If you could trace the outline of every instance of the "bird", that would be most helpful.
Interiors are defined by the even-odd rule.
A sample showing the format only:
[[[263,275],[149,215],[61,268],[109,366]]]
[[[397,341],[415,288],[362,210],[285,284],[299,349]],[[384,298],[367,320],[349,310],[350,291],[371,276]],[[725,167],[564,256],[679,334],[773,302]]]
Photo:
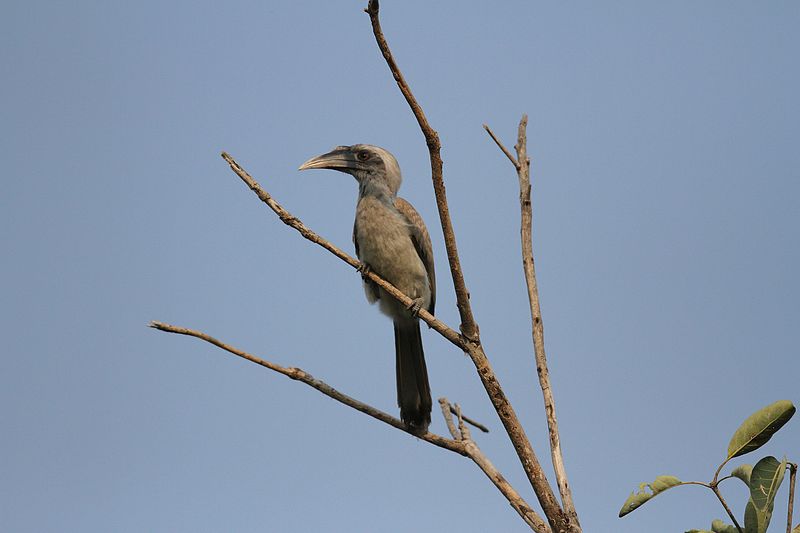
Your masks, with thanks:
[[[420,330],[418,311],[423,308],[433,315],[435,304],[435,277],[433,251],[429,234],[422,218],[410,203],[397,195],[403,178],[396,158],[386,149],[367,144],[356,144],[349,146],[338,146],[329,152],[312,158],[301,165],[298,170],[317,169],[329,169],[353,175],[358,184],[358,197],[353,232],[353,242],[360,265],[366,298],[371,305],[378,301],[380,310],[393,320],[394,331],[397,398],[401,420],[410,429],[417,432],[426,432],[431,420],[432,401]],[[368,271],[374,272],[412,299],[414,305],[406,307],[365,276]]]

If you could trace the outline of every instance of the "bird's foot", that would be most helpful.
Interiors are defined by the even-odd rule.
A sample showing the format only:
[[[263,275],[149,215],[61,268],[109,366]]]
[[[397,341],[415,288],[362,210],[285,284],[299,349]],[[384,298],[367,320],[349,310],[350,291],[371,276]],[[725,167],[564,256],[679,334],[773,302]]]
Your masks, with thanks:
[[[413,423],[414,422],[405,421],[406,428],[412,433],[418,436],[424,435],[428,430],[428,424],[424,424],[420,425]]]
[[[368,274],[372,271],[371,267],[366,263],[364,262],[360,262],[358,268],[357,266],[357,270],[361,275],[363,280],[369,280]]]
[[[411,313],[414,318],[417,318],[421,309],[422,309],[424,301],[423,298],[416,298],[418,299],[413,299],[411,304],[406,307]]]
[[[367,277],[367,273],[368,275],[372,271],[372,267],[365,263],[365,262],[362,261],[358,263],[358,268],[357,266],[356,270],[361,273],[361,278]]]

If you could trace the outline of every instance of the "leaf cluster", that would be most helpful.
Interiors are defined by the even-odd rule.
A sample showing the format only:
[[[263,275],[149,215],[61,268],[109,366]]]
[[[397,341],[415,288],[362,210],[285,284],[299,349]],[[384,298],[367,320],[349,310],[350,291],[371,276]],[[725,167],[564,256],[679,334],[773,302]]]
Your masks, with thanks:
[[[743,464],[736,467],[726,476],[719,480],[719,474],[725,465],[732,459],[749,453],[763,446],[795,413],[795,406],[789,400],[780,400],[759,410],[746,419],[735,432],[730,440],[725,459],[718,467],[712,480],[708,483],[693,481],[685,482],[672,475],[658,476],[653,482],[640,484],[638,491],[631,493],[619,512],[620,517],[625,516],[659,494],[671,488],[682,485],[700,485],[711,489],[717,496],[735,525],[727,524],[721,520],[713,520],[710,530],[693,529],[686,533],[766,533],[773,513],[775,497],[784,477],[787,466],[791,465],[785,457],[780,461],[771,456],[762,457],[755,465]],[[741,480],[749,489],[751,495],[744,511],[744,527],[740,525],[728,507],[717,487],[722,481],[734,478]],[[791,532],[800,533],[800,524]]]

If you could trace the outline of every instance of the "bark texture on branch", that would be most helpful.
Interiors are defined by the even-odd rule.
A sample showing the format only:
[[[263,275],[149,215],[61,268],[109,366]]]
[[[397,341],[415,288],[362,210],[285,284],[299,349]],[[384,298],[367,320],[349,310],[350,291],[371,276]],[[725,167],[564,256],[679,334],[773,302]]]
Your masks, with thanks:
[[[786,467],[790,470],[790,474],[787,515],[787,533],[791,533],[792,529],[794,498],[796,479],[798,467],[797,463],[789,463]],[[798,524],[797,528],[800,528],[800,524]]]
[[[547,533],[551,531],[548,525],[527,503],[495,467],[472,439],[469,429],[465,425],[467,418],[462,415],[458,405],[452,406],[446,398],[440,398],[439,401],[445,421],[453,439],[465,445],[466,454],[479,467],[506,498],[514,509],[533,531],[540,533]],[[452,414],[456,414],[458,418],[458,429],[452,418]]]
[[[471,438],[468,430],[464,425],[464,417],[460,415],[460,409],[456,408],[459,415],[460,431],[458,439],[449,409],[445,418],[451,434],[455,437],[451,440],[428,431],[422,432],[415,431],[398,419],[376,408],[344,394],[300,368],[282,366],[229,345],[203,332],[155,321],[148,326],[161,331],[194,337],[212,344],[228,352],[316,389],[323,394],[341,403],[422,440],[439,447],[469,458],[478,466],[509,502],[512,507],[531,528],[538,533],[548,533],[550,530],[542,518],[537,514],[493,465]]]
[[[441,157],[441,144],[438,134],[430,125],[422,109],[410,89],[393,57],[382,31],[379,16],[379,0],[370,0],[365,11],[369,15],[376,42],[400,90],[417,120],[428,146],[431,168],[433,185],[451,273],[461,320],[460,330],[462,334],[471,340],[478,340],[478,327],[474,319],[461,267],[454,231],[452,226],[443,178],[443,163]]]
[[[563,459],[554,400],[547,363],[544,342],[543,324],[536,277],[532,241],[532,211],[530,169],[530,159],[527,152],[527,115],[524,113],[519,123],[515,148],[516,158],[505,147],[488,126],[484,124],[484,128],[497,145],[514,166],[517,172],[520,192],[521,226],[520,232],[523,268],[530,308],[532,336],[537,372],[542,392],[547,421],[552,462],[564,511],[574,524],[579,525],[578,517],[574,504]]]
[[[464,445],[454,440],[447,439],[436,434],[428,432],[421,433],[413,431],[399,419],[371,406],[342,393],[324,382],[315,378],[307,372],[297,367],[284,367],[267,360],[262,359],[249,353],[224,343],[209,335],[199,331],[176,326],[161,322],[153,321],[148,326],[161,331],[194,337],[214,345],[228,352],[297,381],[304,383],[331,398],[396,428],[437,446],[454,452],[464,456],[468,456]]]
[[[580,533],[580,525],[564,512],[555,496],[526,434],[514,410],[501,387],[481,345],[478,326],[474,319],[460,264],[442,176],[441,144],[437,133],[430,125],[421,107],[412,93],[396,62],[385,38],[380,24],[378,0],[369,0],[367,8],[376,42],[400,90],[414,114],[425,137],[431,161],[432,177],[438,207],[461,319],[461,332],[469,342],[466,352],[473,361],[482,383],[512,443],[534,491],[554,533]]]

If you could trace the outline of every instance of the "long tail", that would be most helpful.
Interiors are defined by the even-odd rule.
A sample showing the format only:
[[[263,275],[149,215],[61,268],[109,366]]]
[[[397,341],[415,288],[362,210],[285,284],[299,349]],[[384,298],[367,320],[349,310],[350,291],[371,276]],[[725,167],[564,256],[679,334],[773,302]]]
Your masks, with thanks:
[[[395,321],[394,326],[396,357],[397,398],[402,421],[414,428],[423,431],[427,430],[431,420],[432,403],[429,384],[420,331],[419,321],[415,319],[411,321]]]

